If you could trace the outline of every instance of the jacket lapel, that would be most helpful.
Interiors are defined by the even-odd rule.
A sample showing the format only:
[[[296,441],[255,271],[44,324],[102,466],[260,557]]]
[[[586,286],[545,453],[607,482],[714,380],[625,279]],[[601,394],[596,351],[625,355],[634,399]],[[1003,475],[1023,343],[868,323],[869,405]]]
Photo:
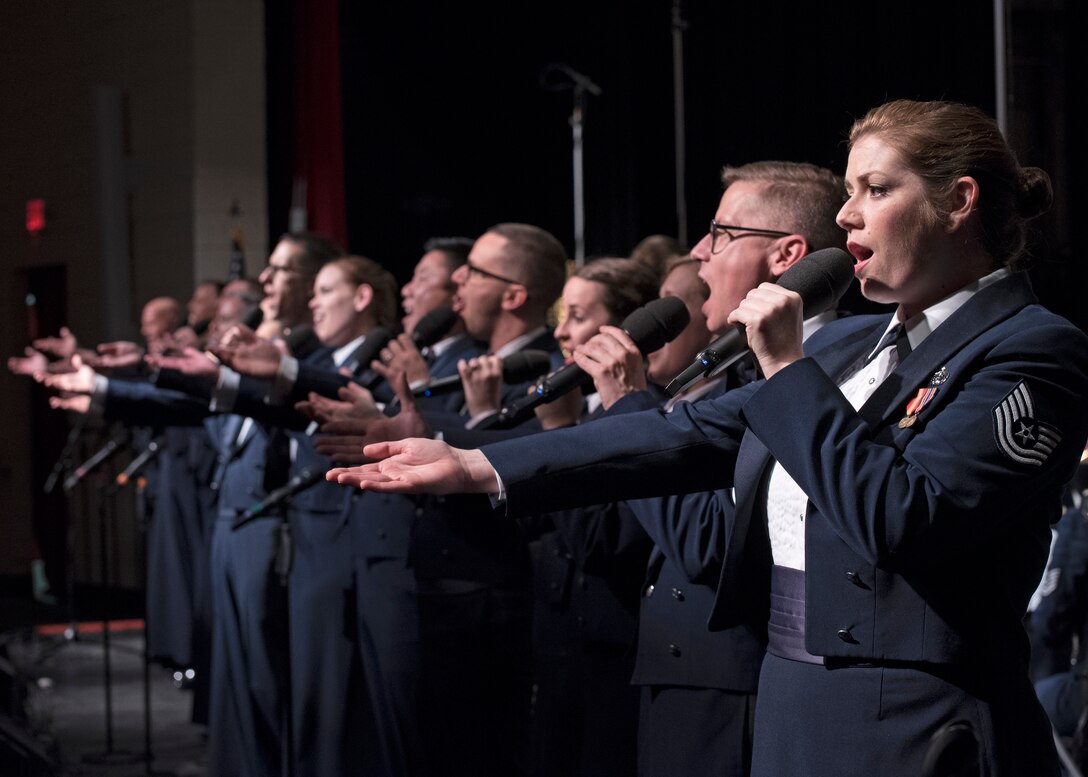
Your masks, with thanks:
[[[986,331],[1036,300],[1025,275],[1018,273],[982,289],[957,310],[910,354],[881,385],[860,409],[859,414],[871,427],[878,426],[890,416],[897,414],[919,387],[927,385],[933,373],[948,361],[981,332]]]

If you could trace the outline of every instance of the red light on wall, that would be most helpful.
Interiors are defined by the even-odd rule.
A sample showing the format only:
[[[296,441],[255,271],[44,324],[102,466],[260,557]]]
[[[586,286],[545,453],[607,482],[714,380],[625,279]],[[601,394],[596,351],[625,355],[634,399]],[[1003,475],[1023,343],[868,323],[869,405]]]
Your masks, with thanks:
[[[46,225],[45,210],[45,203],[44,199],[27,200],[26,207],[26,229],[30,235],[35,236],[44,231]]]

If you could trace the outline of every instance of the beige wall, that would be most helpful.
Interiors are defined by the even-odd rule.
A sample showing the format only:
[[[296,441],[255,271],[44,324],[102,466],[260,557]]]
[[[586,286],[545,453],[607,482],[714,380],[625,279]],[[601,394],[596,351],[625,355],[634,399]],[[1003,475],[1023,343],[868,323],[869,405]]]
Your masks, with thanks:
[[[67,267],[69,324],[87,344],[114,334],[136,337],[138,311],[143,301],[158,294],[187,299],[195,279],[226,274],[230,228],[242,227],[248,239],[249,268],[259,268],[266,253],[263,15],[261,0],[219,3],[208,0],[96,0],[92,3],[10,0],[4,3],[4,43],[0,48],[0,280],[0,356],[18,353],[25,344],[26,324],[18,286],[24,268],[59,264]],[[113,314],[123,322],[124,332],[109,332],[103,304],[105,282],[99,225],[94,92],[101,85],[117,87],[125,97],[128,158],[120,172],[128,186],[129,248],[129,291]],[[0,376],[0,405],[5,413],[0,449],[0,575],[24,573],[31,552],[30,539],[29,386],[4,370]],[[31,241],[24,230],[25,201],[39,196],[47,201],[48,230],[38,241]],[[244,215],[235,220],[228,215],[232,201],[239,201]],[[130,557],[125,577],[136,574]]]

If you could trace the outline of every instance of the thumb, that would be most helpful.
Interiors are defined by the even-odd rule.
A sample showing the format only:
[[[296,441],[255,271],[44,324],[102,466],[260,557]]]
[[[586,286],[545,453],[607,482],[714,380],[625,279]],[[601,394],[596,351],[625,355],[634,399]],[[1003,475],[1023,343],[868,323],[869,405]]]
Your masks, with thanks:
[[[364,446],[363,451],[363,455],[368,458],[376,460],[386,459],[401,453],[405,450],[406,444],[406,440],[399,440],[395,441],[377,442]]]

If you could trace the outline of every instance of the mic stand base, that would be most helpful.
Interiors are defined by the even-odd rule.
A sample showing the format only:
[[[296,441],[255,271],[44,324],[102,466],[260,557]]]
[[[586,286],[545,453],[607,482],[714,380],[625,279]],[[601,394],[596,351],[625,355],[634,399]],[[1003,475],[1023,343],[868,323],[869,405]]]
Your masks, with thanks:
[[[84,763],[95,765],[112,766],[129,765],[138,763],[145,759],[143,754],[131,751],[115,749],[97,753],[89,753],[84,755],[81,760]]]

